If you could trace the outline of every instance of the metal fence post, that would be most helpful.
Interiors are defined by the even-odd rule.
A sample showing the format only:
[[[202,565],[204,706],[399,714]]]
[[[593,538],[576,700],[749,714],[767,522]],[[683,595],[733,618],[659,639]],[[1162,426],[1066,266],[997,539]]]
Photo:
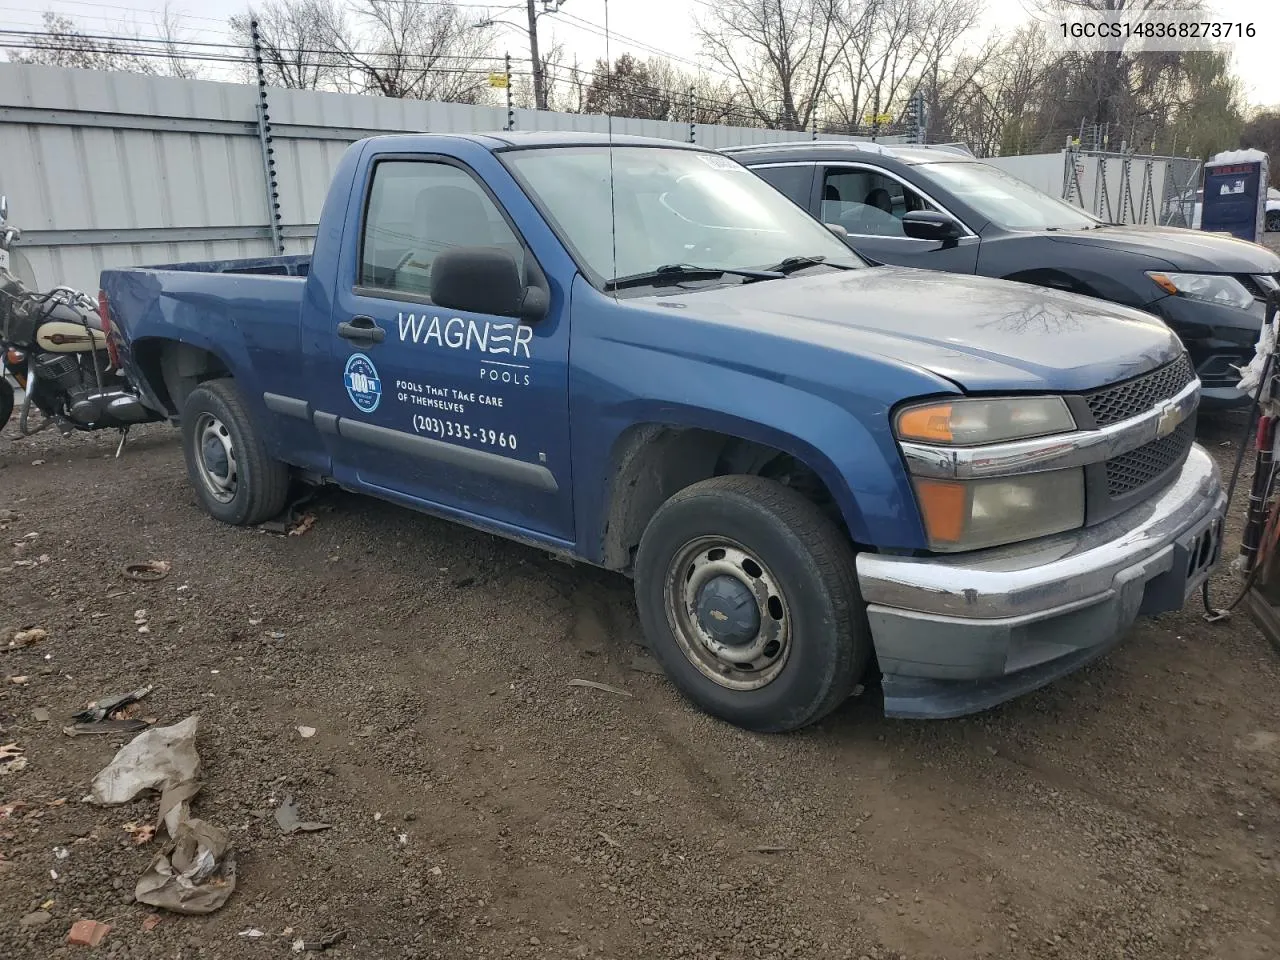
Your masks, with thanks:
[[[506,82],[505,85],[507,117],[506,131],[512,131],[515,127],[515,118],[513,102],[511,66],[511,59],[509,53],[504,53],[504,70]]]
[[[258,21],[254,18],[250,21],[253,52],[256,70],[259,96],[256,110],[258,135],[263,164],[270,232],[272,246],[277,255],[283,255],[284,251],[278,185],[268,105],[265,73],[263,63]]]
[[[688,142],[692,144],[696,143],[696,123],[695,100],[695,87],[691,84],[688,89],[688,101],[689,131]]]

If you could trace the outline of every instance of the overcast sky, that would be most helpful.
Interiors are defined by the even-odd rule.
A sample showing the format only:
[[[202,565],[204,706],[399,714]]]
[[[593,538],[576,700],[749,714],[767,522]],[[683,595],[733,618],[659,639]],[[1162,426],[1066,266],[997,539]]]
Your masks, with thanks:
[[[644,57],[662,51],[688,67],[698,65],[717,73],[721,68],[702,57],[694,31],[694,19],[706,13],[706,0],[611,0],[608,13],[613,57],[629,51]],[[1210,0],[1218,18],[1255,23],[1257,36],[1234,42],[1235,69],[1244,82],[1249,102],[1258,105],[1280,104],[1280,70],[1276,63],[1276,50],[1280,50],[1280,3],[1275,0]],[[129,27],[151,33],[166,0],[0,0],[0,20],[8,29],[39,25],[42,11],[53,8],[96,32],[116,33]],[[561,14],[540,18],[541,44],[560,41],[587,64],[606,51],[601,27],[605,22],[605,0],[566,0]],[[246,9],[246,0],[170,0],[169,7],[180,14],[189,40],[226,41],[226,17]],[[515,56],[527,56],[524,5],[520,0],[495,0],[489,7],[500,20],[511,21],[514,26],[501,28],[498,44]],[[1010,31],[1030,16],[1025,0],[987,0],[983,26],[974,39],[975,44],[994,31]],[[462,6],[483,6],[478,0],[464,0]]]

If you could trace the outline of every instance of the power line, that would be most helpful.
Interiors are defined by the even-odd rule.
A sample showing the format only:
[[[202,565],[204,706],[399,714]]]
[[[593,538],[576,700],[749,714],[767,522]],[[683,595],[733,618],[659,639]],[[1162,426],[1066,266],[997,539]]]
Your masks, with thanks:
[[[249,43],[228,43],[205,41],[171,40],[160,37],[128,37],[116,35],[73,33],[56,33],[0,29],[0,37],[10,36],[26,40],[30,49],[53,49],[52,44],[64,44],[73,52],[106,52],[144,55],[144,50],[130,50],[130,44],[160,45],[166,48],[164,56],[171,56],[171,50],[179,50],[179,55],[195,60],[206,54],[199,50],[189,54],[181,54],[180,48],[212,48],[208,56],[216,56],[218,50],[248,51]],[[338,50],[323,48],[291,47],[280,46],[271,48],[283,54],[348,55],[374,57],[415,57],[419,55],[404,51]],[[499,55],[447,55],[438,59],[475,62],[498,62],[504,58]],[[97,43],[112,44],[117,46],[98,47]],[[528,58],[513,58],[526,63]],[[76,46],[81,40],[91,42]],[[242,60],[243,56],[232,59]]]

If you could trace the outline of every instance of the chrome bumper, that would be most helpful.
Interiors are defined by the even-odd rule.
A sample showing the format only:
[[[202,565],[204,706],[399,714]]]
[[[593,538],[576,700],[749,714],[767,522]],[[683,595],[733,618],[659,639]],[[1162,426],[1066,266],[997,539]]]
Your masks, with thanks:
[[[973,713],[1039,687],[1098,657],[1118,641],[1138,616],[1178,609],[1207,576],[1220,551],[1226,501],[1216,465],[1203,449],[1194,445],[1178,477],[1148,501],[1096,526],[1016,545],[951,556],[911,558],[864,553],[857,557],[857,570],[884,685],[886,715],[906,717],[947,717]]]

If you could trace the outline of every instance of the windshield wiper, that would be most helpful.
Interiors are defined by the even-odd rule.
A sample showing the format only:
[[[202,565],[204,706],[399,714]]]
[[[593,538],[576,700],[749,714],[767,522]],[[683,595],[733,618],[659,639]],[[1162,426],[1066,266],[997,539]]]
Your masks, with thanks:
[[[829,263],[825,255],[803,255],[801,256],[791,256],[766,269],[787,275],[800,269],[815,265],[822,264],[841,270],[855,269],[849,264]]]
[[[605,283],[604,290],[608,291],[648,285],[658,285],[665,281],[674,283],[685,280],[715,280],[727,275],[742,276],[749,281],[775,279],[785,276],[783,272],[752,269],[705,267],[678,263],[661,266],[653,270],[615,278]]]

